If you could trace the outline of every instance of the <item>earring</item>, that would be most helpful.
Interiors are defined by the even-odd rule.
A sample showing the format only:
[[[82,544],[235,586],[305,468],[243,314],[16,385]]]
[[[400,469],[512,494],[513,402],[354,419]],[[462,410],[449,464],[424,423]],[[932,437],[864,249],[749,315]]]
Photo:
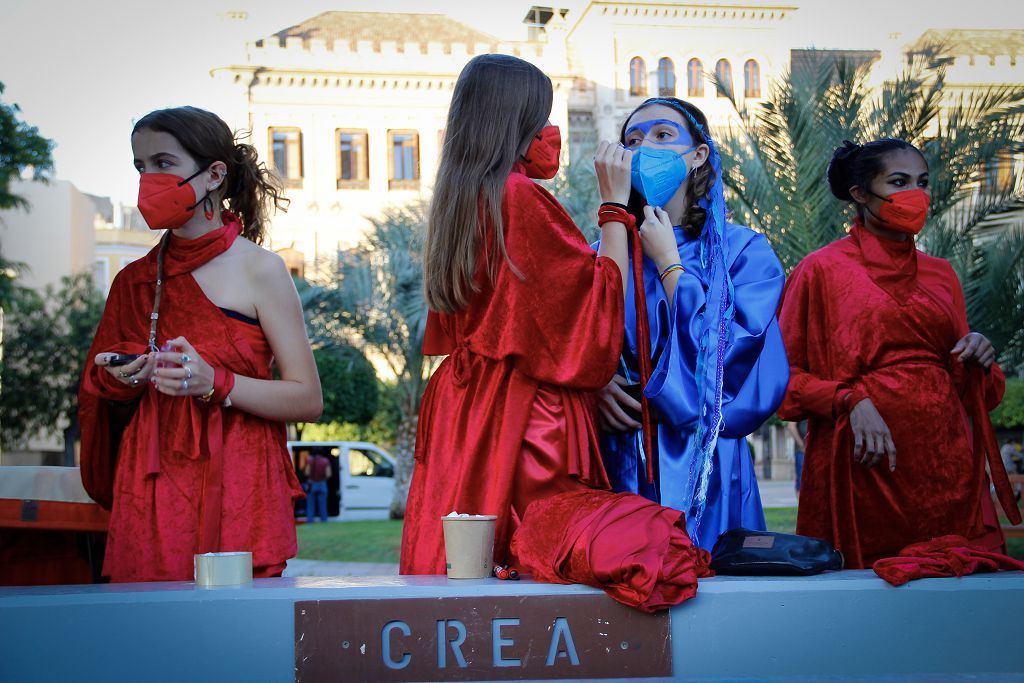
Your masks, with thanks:
[[[208,196],[203,200],[204,211],[204,215],[207,220],[212,220],[214,217],[213,203],[211,198]]]

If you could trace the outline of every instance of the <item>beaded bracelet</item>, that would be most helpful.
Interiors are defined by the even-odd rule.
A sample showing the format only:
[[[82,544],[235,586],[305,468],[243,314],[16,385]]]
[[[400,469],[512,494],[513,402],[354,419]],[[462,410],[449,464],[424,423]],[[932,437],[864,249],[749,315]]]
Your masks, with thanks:
[[[671,265],[667,267],[661,272],[660,277],[661,282],[665,283],[664,282],[667,276],[673,272],[678,271],[685,273],[685,269],[681,263],[676,263]]]

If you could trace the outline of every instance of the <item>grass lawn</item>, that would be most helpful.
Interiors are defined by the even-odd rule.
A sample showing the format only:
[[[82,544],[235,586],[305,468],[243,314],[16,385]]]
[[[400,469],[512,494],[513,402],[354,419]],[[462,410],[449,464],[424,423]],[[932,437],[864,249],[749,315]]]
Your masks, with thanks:
[[[303,524],[297,527],[298,543],[298,559],[349,562],[398,563],[402,529],[402,520],[381,520],[377,521],[363,521]]]
[[[381,521],[365,521],[321,524],[319,523],[298,525],[298,557],[304,559],[332,561],[384,563],[398,563],[403,522],[395,520]],[[770,508],[765,510],[768,529],[776,532],[795,533],[797,508]],[[1008,539],[1009,555],[1024,560],[1024,538]]]

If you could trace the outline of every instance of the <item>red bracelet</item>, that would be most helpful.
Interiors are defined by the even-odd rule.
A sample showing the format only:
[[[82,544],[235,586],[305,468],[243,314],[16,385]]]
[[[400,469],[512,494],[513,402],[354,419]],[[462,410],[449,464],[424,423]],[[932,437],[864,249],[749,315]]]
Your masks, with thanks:
[[[631,230],[635,229],[636,225],[636,219],[626,208],[619,204],[613,203],[603,203],[598,210],[598,225],[602,226],[607,223],[612,222],[616,222],[621,223]]]
[[[209,393],[198,398],[205,403],[213,403],[220,404],[225,401],[233,389],[235,381],[235,375],[231,372],[219,367],[213,369],[215,374],[213,387]]]

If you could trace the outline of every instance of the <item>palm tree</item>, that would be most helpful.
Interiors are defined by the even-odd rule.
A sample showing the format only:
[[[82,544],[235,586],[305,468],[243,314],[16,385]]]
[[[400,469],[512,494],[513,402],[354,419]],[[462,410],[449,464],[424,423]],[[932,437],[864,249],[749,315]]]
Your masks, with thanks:
[[[403,207],[386,209],[379,218],[373,219],[360,248],[341,254],[332,282],[302,292],[314,343],[332,339],[347,341],[365,352],[368,357],[382,361],[394,377],[399,397],[400,417],[394,446],[397,463],[395,492],[390,512],[392,518],[403,518],[413,466],[420,399],[436,363],[421,353],[427,317],[427,308],[423,293],[421,243],[427,216],[425,204],[416,203]]]
[[[950,60],[935,48],[911,54],[903,73],[877,86],[870,85],[870,64],[858,67],[839,61],[825,62],[815,71],[785,75],[772,85],[768,98],[753,111],[735,104],[740,123],[719,133],[724,179],[733,218],[767,235],[788,273],[808,253],[844,235],[853,217],[851,207],[842,205],[830,195],[824,175],[833,150],[845,140],[864,141],[887,137],[903,138],[921,149],[929,165],[933,207],[919,243],[923,250],[949,260],[963,283],[971,326],[987,335],[1000,351],[1003,365],[1024,372],[1024,206],[1019,197],[1019,184],[999,182],[990,173],[1024,150],[1024,87],[994,86],[958,95],[946,88],[945,71]]]

